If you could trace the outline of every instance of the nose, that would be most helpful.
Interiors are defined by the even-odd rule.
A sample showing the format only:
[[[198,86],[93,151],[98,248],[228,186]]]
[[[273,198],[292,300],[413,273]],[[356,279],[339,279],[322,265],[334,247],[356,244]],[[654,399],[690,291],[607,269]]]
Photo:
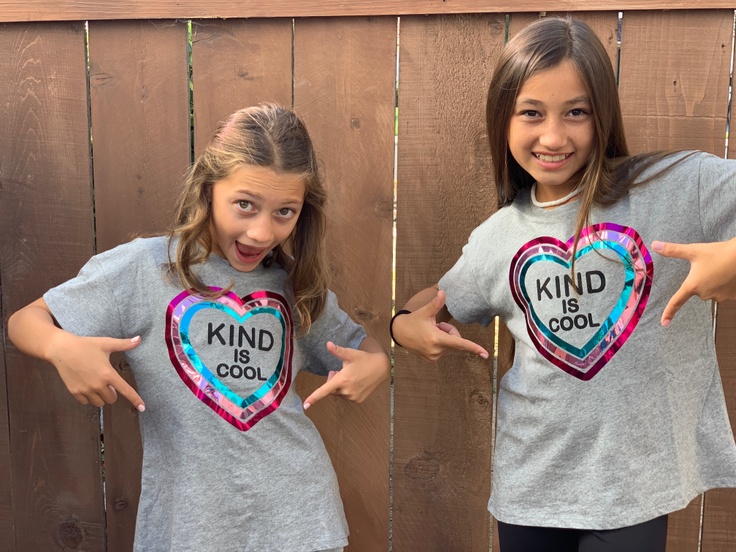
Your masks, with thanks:
[[[540,145],[550,150],[558,150],[565,146],[567,141],[567,135],[564,122],[555,117],[549,117],[544,123],[538,140]]]
[[[246,233],[247,237],[254,242],[263,244],[271,242],[273,240],[274,236],[273,222],[270,217],[265,214],[261,214],[250,221]]]

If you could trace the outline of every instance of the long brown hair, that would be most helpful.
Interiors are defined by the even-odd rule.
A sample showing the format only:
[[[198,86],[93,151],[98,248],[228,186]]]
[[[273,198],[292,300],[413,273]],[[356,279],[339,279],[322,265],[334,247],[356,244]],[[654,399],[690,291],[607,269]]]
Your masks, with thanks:
[[[638,180],[642,173],[656,162],[668,156],[673,152],[654,152],[630,157],[625,137],[621,110],[614,71],[609,57],[599,38],[589,26],[578,20],[554,17],[535,21],[512,38],[505,47],[496,66],[488,91],[486,109],[486,122],[499,208],[511,203],[521,190],[532,186],[534,179],[516,161],[510,153],[508,143],[508,131],[518,94],[526,80],[544,70],[556,67],[565,60],[569,60],[577,70],[585,86],[591,106],[595,132],[593,150],[588,162],[577,176],[583,189],[575,234],[575,243],[583,227],[590,225],[590,214],[593,204],[610,205],[627,193],[630,188],[650,180],[662,172],[650,176],[645,180]]]
[[[304,203],[294,230],[288,240],[274,249],[263,265],[268,267],[275,263],[285,268],[294,296],[294,305],[301,333],[307,332],[313,321],[320,315],[326,302],[327,278],[324,244],[326,224],[325,209],[326,195],[312,142],[305,125],[294,112],[274,104],[261,104],[236,111],[219,123],[214,135],[188,172],[178,204],[173,228],[169,234],[170,245],[176,241],[175,259],[169,259],[169,270],[184,287],[205,295],[213,294],[193,271],[194,266],[204,261],[212,253],[212,239],[209,228],[211,213],[211,189],[214,183],[228,177],[236,169],[243,166],[267,167],[277,172],[300,175],[306,185]]]

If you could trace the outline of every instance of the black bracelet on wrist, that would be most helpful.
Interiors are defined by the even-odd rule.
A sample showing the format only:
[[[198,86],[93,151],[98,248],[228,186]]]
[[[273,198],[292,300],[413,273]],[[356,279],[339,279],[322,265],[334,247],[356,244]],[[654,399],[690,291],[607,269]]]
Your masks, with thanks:
[[[402,347],[402,345],[394,338],[393,331],[393,325],[394,321],[398,316],[406,314],[411,314],[411,311],[405,309],[401,309],[395,313],[392,317],[390,321],[389,328],[390,335],[392,340],[397,346]]]

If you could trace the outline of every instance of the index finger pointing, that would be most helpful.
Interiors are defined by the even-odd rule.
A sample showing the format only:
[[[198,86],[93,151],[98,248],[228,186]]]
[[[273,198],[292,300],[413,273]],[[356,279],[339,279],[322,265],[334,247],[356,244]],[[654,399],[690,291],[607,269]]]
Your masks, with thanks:
[[[121,376],[117,375],[111,386],[119,395],[121,395],[129,401],[138,412],[145,412],[145,406],[142,399],[132,386],[129,385]]]
[[[339,381],[333,375],[326,383],[319,387],[303,402],[303,407],[306,410],[313,404],[331,394],[340,386]]]
[[[661,325],[667,327],[675,315],[686,302],[693,296],[693,292],[688,292],[684,287],[680,287],[670,300],[664,310],[661,319]]]
[[[689,259],[690,258],[688,245],[684,244],[668,243],[654,240],[652,243],[652,249],[659,254],[666,257],[685,259]]]
[[[472,341],[458,336],[448,334],[445,343],[455,349],[472,353],[477,355],[484,359],[489,359],[489,354],[486,349]]]

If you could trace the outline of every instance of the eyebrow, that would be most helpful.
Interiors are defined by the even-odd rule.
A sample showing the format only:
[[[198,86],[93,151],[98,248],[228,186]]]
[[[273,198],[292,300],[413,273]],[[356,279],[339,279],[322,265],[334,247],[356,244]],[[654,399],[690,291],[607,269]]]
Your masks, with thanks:
[[[264,202],[265,196],[247,189],[237,189],[232,193],[246,196],[251,199],[258,201]],[[305,200],[295,197],[291,198],[286,198],[284,205],[303,204]]]
[[[545,105],[542,101],[531,98],[522,98],[517,99],[516,105],[524,105],[543,106]],[[566,106],[573,105],[583,103],[590,103],[590,99],[586,96],[579,96],[566,101],[562,104]]]

